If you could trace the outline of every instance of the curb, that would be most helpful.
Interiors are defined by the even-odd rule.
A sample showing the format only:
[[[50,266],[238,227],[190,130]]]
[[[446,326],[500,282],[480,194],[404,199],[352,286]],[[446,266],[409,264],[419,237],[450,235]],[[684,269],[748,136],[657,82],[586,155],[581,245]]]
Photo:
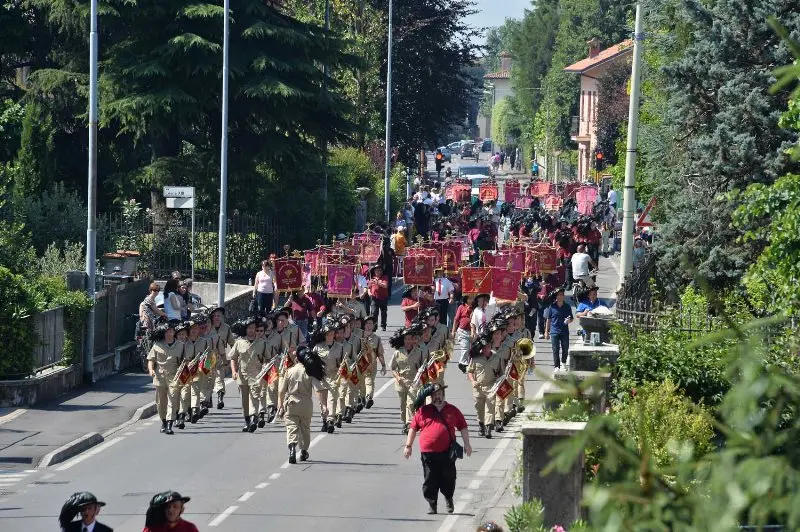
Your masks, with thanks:
[[[104,437],[100,434],[96,432],[92,432],[84,435],[60,447],[44,456],[35,467],[38,469],[43,469],[56,464],[63,462],[104,441]]]
[[[43,469],[63,462],[82,453],[87,450],[103,442],[111,435],[124,429],[137,422],[150,417],[156,414],[157,408],[155,402],[151,401],[137,409],[129,420],[119,425],[108,430],[101,434],[97,432],[90,432],[68,443],[45,455],[36,465],[36,469]]]
[[[513,461],[503,477],[499,486],[495,491],[488,504],[480,508],[479,513],[476,511],[473,521],[474,526],[479,526],[485,522],[486,517],[490,510],[495,508],[508,490],[512,488],[512,483],[514,475],[519,464],[520,456],[519,458],[518,448],[515,448],[515,457]],[[521,433],[518,429],[515,433],[515,440]],[[505,522],[497,523],[504,527]]]

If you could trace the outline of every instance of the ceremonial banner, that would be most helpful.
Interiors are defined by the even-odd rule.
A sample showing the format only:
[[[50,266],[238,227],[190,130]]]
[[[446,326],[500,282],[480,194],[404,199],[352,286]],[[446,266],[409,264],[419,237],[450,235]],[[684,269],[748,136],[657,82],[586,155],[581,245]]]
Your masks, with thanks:
[[[453,194],[453,198],[456,203],[469,203],[471,200],[471,184],[464,184],[458,183],[453,185],[452,184]]]
[[[305,251],[304,256],[305,264],[309,271],[312,276],[321,276],[325,275],[324,269],[321,267],[322,263],[321,259],[323,254],[318,250],[313,251]]]
[[[370,365],[370,361],[366,354],[366,353],[362,354],[362,355],[358,361],[357,366],[358,371],[362,374],[366,372]]]
[[[504,183],[504,203],[514,203],[516,199],[520,197],[520,193],[521,187],[519,181],[515,180],[509,180]]]
[[[498,198],[498,186],[495,184],[481,184],[479,187],[479,199],[483,202],[496,201]]]
[[[493,268],[491,274],[492,281],[491,285],[494,296],[497,300],[516,301],[518,295],[522,272],[511,271],[500,268]]]
[[[490,391],[490,393],[494,392],[493,393],[498,397],[504,401],[513,391],[513,387],[512,385],[504,374],[495,384]]]
[[[300,261],[296,259],[275,259],[276,289],[281,292],[300,290],[302,287],[302,274]]]
[[[563,193],[563,198],[566,199],[576,195],[577,192],[580,190],[582,185],[579,183],[566,183]],[[576,199],[581,200],[577,196]]]
[[[327,270],[328,284],[327,288],[329,297],[352,297],[352,292],[354,285],[354,269],[352,265],[328,265]]]
[[[492,264],[485,264],[488,266],[493,266],[499,268],[510,269],[514,271],[521,272],[525,271],[526,254],[525,251],[519,250],[505,250],[496,252],[494,259]]]
[[[491,268],[462,268],[461,272],[462,278],[462,294],[466,295],[489,294],[492,287]]]
[[[461,264],[462,250],[462,243],[458,241],[451,241],[453,240],[442,243],[442,249],[444,268],[445,272],[449,274],[453,274],[457,273]]]
[[[360,263],[373,264],[379,260],[381,253],[381,244],[379,240],[378,242],[365,242],[361,243],[361,252],[359,257]]]
[[[533,203],[534,198],[529,196],[523,196],[521,197],[517,197],[514,201],[514,206],[519,209],[530,209]]]
[[[528,254],[528,258],[526,262],[526,271],[539,275],[546,275],[556,271],[558,265],[557,248],[544,245],[539,245],[529,249]]]
[[[381,243],[381,236],[379,233],[369,232],[365,233],[358,233],[353,235],[353,245],[359,246],[364,243]]]
[[[554,194],[549,195],[545,196],[544,201],[545,210],[550,211],[554,211],[559,209],[563,203],[563,199],[559,196]]]
[[[453,200],[454,198],[454,189],[453,185],[450,185],[445,188],[445,200]]]
[[[426,247],[416,247],[406,247],[406,256],[415,257],[426,257],[435,258],[436,254],[434,250]]]
[[[443,242],[439,241],[434,241],[423,244],[423,249],[427,249],[433,251],[432,255],[434,259],[434,268],[442,268],[444,260],[443,251]]]
[[[543,181],[539,181],[531,185],[531,196],[542,198],[543,197],[551,194],[555,194],[556,192],[555,184]]]
[[[406,256],[403,260],[403,276],[405,285],[431,286],[433,282],[434,264],[434,258],[429,256]]]
[[[483,263],[485,267],[494,267],[496,262],[496,256],[492,251],[488,250],[482,250],[481,256]]]

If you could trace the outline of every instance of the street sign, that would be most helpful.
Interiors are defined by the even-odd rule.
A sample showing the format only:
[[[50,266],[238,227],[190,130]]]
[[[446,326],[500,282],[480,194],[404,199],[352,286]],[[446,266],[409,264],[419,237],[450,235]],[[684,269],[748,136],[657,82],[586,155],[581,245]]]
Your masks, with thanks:
[[[170,209],[194,209],[195,205],[195,201],[193,197],[166,197],[166,207]]]
[[[194,187],[165,186],[163,189],[163,196],[166,198],[194,198]]]
[[[649,201],[636,223],[636,227],[642,228],[647,227],[653,227],[653,224],[651,220],[651,212],[653,208],[656,204],[656,198],[654,197]]]

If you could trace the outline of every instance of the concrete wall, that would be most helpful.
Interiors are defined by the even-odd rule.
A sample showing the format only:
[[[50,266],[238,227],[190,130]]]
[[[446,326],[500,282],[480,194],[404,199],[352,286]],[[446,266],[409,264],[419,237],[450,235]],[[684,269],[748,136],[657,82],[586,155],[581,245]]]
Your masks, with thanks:
[[[54,364],[62,360],[63,356],[64,334],[64,310],[62,306],[54,309],[37,314],[33,318],[33,323],[38,342],[32,353],[33,357],[33,361],[34,371],[46,366]]]
[[[0,381],[0,407],[13,407],[28,406],[55,398],[81,385],[83,379],[81,363],[70,366],[58,368],[42,375],[25,379],[4,381]]]

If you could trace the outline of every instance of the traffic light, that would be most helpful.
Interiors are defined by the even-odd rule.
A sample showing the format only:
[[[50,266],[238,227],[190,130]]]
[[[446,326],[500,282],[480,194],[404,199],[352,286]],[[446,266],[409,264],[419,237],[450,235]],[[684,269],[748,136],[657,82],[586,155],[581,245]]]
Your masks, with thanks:
[[[435,157],[435,165],[437,173],[441,172],[444,162],[444,156],[441,152],[437,150]]]
[[[596,171],[600,171],[604,169],[604,157],[603,152],[598,150],[596,153],[595,160],[595,169]]]

